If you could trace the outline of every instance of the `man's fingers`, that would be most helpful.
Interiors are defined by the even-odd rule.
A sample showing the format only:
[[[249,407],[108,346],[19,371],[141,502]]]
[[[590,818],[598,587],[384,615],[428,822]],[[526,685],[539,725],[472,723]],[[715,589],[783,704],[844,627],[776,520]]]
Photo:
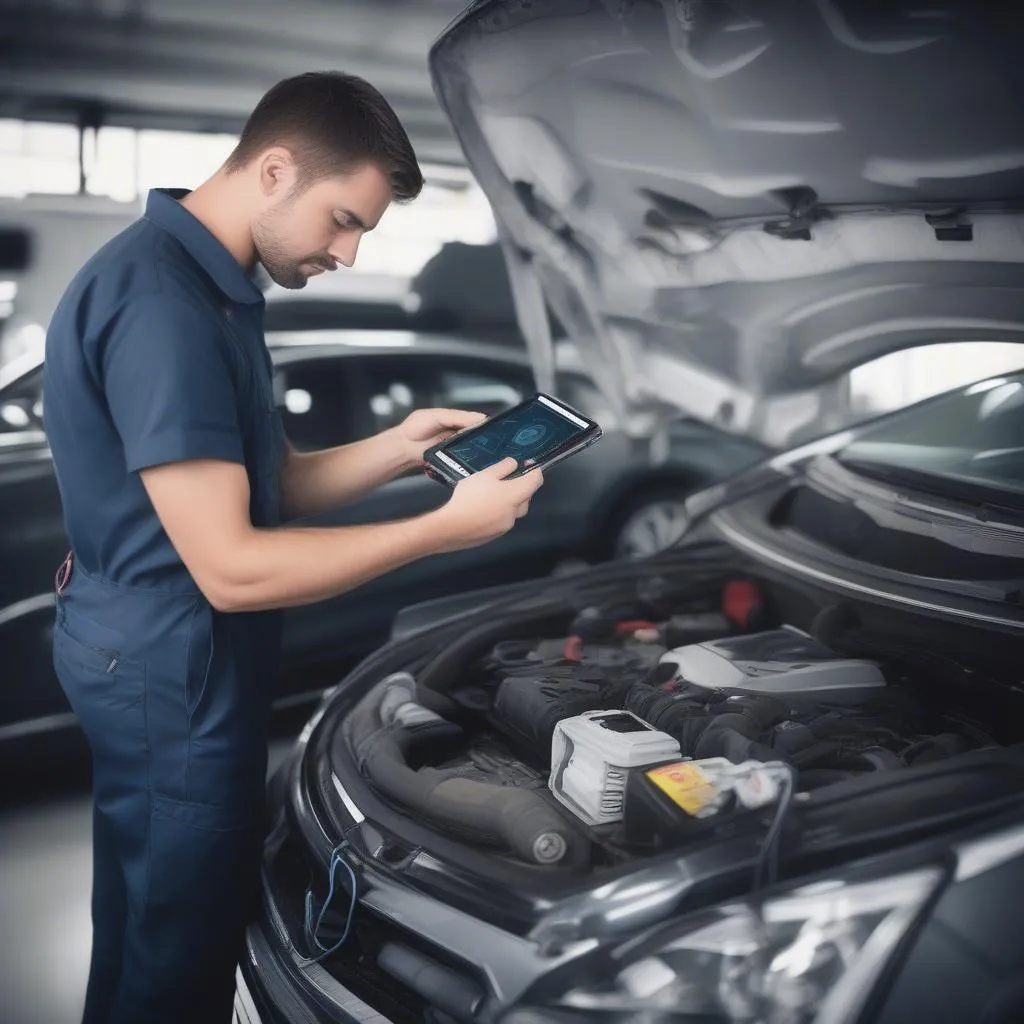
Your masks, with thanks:
[[[520,478],[524,483],[528,489],[528,494],[532,496],[541,487],[544,482],[544,477],[542,471],[538,468],[529,471]]]
[[[519,505],[516,512],[516,518],[521,519],[528,513],[530,504],[529,499]]]
[[[503,479],[518,468],[518,464],[517,460],[511,457],[506,457],[493,465],[482,471],[497,477]]]

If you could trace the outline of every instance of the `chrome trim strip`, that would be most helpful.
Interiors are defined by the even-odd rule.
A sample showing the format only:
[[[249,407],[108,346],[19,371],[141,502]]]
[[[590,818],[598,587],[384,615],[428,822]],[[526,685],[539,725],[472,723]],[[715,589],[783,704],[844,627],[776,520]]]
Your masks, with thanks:
[[[1024,624],[1020,620],[985,614],[904,596],[852,581],[806,565],[756,541],[724,522],[720,513],[712,515],[712,523],[729,541],[762,561],[769,562],[801,576],[812,578],[838,588],[870,596],[884,601],[980,622],[1012,627],[1018,630],[1024,629]]]
[[[232,1024],[262,1024],[262,1019],[257,1010],[255,1004],[240,967],[236,971],[236,990],[234,1002]]]
[[[338,795],[342,801],[353,820],[357,823],[361,823],[365,820],[365,816],[354,802],[347,792],[336,774],[332,772],[331,778],[334,787]]]
[[[39,610],[55,606],[55,595],[53,591],[44,593],[20,600],[0,609],[0,626],[1,626]]]
[[[960,882],[969,880],[1001,866],[1011,860],[1024,855],[1024,824],[980,839],[965,843],[955,849],[957,864],[954,881]]]
[[[63,729],[76,727],[78,723],[77,716],[72,712],[67,712],[22,721],[0,727],[0,743],[29,737],[35,735]]]

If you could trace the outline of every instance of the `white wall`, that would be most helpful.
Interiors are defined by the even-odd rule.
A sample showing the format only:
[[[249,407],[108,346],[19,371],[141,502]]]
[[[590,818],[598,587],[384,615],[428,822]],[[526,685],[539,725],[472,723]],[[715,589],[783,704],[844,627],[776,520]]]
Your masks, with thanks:
[[[0,226],[26,228],[31,234],[32,267],[25,273],[0,275],[17,283],[13,314],[6,322],[0,341],[0,364],[19,354],[24,345],[39,334],[38,330],[24,330],[34,325],[45,329],[62,293],[79,268],[106,242],[136,218],[139,206],[94,197],[31,196],[23,200],[0,200]]]
[[[850,384],[851,402],[858,413],[864,416],[893,411],[951,389],[969,384],[987,377],[1024,369],[1024,344],[995,342],[976,342],[966,341],[930,345],[884,356],[853,371]]]

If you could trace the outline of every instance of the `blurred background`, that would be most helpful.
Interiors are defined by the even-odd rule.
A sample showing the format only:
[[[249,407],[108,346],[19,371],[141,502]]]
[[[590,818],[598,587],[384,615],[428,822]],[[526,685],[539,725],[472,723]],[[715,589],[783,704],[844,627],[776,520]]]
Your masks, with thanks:
[[[64,1024],[78,1019],[88,959],[90,834],[87,761],[49,667],[50,580],[64,550],[59,506],[48,464],[38,371],[48,322],[67,282],[94,251],[139,215],[150,187],[194,187],[218,168],[260,95],[280,79],[306,70],[339,69],[365,76],[386,94],[407,127],[424,167],[427,187],[415,204],[391,209],[361,245],[355,269],[317,279],[300,294],[267,288],[267,329],[279,363],[281,404],[291,436],[312,447],[344,442],[396,422],[419,403],[462,405],[497,411],[527,396],[534,382],[515,322],[491,208],[469,171],[432,91],[425,57],[435,37],[465,4],[454,0],[0,0],[0,679],[0,757],[4,758],[0,820],[0,1024]],[[491,563],[456,563],[430,577],[399,576],[391,591],[370,591],[358,613],[340,605],[290,619],[292,680],[282,692],[277,758],[318,692],[364,652],[352,638],[378,643],[401,603],[451,593],[458,587],[571,568],[574,561],[643,553],[673,541],[682,495],[763,455],[681,422],[659,467],[634,474],[629,439],[606,442],[599,460],[580,461],[583,484],[567,474],[565,488],[587,503],[584,516],[555,488],[519,548],[496,548]],[[964,340],[896,354],[857,369],[848,383],[843,417],[856,420],[1019,365],[1016,347]],[[586,372],[586,354],[563,336],[558,352],[562,395],[602,421],[612,438],[615,425]],[[355,510],[355,521],[413,513],[440,499],[434,484],[402,481],[376,504]],[[341,416],[345,394],[366,397],[364,413]]]

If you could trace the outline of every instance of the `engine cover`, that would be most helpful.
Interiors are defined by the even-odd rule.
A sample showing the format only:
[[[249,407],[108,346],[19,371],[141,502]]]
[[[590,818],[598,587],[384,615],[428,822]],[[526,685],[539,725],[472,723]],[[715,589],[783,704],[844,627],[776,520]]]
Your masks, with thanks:
[[[662,663],[676,665],[678,677],[692,685],[714,690],[725,689],[761,694],[826,695],[832,700],[868,696],[886,687],[886,680],[878,665],[868,660],[846,659],[811,637],[790,626],[781,629],[752,634],[727,637],[671,650],[662,657]]]

